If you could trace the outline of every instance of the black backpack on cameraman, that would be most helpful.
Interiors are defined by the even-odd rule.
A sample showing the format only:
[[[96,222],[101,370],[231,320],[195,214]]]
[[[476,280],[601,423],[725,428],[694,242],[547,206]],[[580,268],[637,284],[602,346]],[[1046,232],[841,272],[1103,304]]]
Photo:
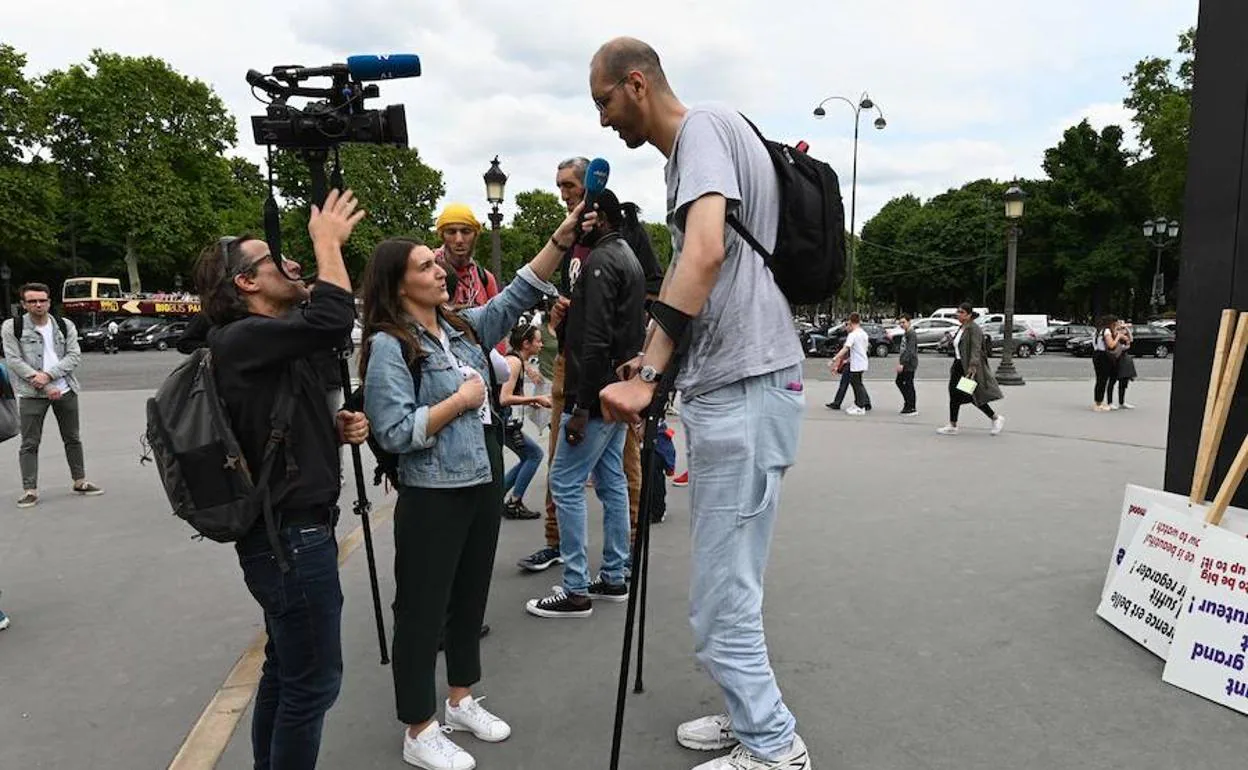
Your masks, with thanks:
[[[766,147],[777,175],[779,191],[779,214],[775,248],[770,254],[733,214],[727,217],[727,222],[764,260],[780,289],[792,305],[820,303],[835,295],[844,281],[847,262],[845,235],[844,207],[837,174],[828,164],[790,146],[767,139],[749,119],[742,115]]]
[[[279,450],[285,452],[287,476],[297,473],[289,445],[289,431],[296,401],[292,371],[288,368],[280,380],[270,418],[271,430],[257,474],[248,465],[217,387],[210,348],[202,346],[189,355],[166,379],[147,403],[146,443],[154,459],[174,514],[188,523],[202,536],[217,542],[235,542],[250,533],[261,516],[283,572],[287,567],[282,548],[277,543],[277,526],[272,509],[269,482]]]

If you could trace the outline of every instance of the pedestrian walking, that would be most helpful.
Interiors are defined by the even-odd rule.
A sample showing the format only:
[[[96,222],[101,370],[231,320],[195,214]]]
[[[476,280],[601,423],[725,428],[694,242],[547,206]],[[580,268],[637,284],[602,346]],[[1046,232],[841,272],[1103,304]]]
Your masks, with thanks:
[[[899,324],[903,331],[900,353],[895,383],[903,398],[903,405],[900,414],[907,416],[917,415],[916,396],[914,381],[918,363],[917,333],[913,330],[911,318],[908,314],[904,314],[900,317]]]
[[[993,410],[989,403],[1002,399],[1003,395],[991,369],[982,329],[974,320],[977,316],[970,303],[964,303],[957,309],[957,319],[962,325],[955,334],[953,343],[954,359],[950,369],[949,391],[949,423],[936,431],[943,435],[956,435],[958,431],[958,419],[961,406],[970,402],[991,421],[991,435],[997,435],[1003,430],[1005,419]]]
[[[829,365],[833,372],[839,371],[839,365],[847,359],[848,365],[849,384],[854,393],[854,405],[844,410],[846,414],[853,416],[864,415],[873,408],[863,380],[869,365],[869,339],[866,331],[862,329],[860,316],[856,311],[849,315],[847,336],[843,346]]]

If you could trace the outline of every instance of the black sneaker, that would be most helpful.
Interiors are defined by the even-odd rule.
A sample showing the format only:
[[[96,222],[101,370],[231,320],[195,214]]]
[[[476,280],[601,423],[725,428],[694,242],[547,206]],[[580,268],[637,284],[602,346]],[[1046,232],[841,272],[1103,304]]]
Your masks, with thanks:
[[[579,596],[567,594],[562,589],[557,589],[551,595],[541,599],[531,599],[526,604],[526,611],[530,614],[545,618],[588,618],[592,613],[592,600],[586,596]]]
[[[588,592],[591,598],[612,602],[626,602],[629,597],[629,588],[627,583],[617,584],[610,584],[600,576],[588,585]]]
[[[828,409],[835,410],[840,410],[840,404],[835,402],[831,402],[824,404]]]
[[[518,567],[530,572],[541,572],[556,564],[562,564],[563,562],[559,549],[546,547],[517,562]]]
[[[541,514],[524,506],[521,500],[514,500],[504,504],[504,517],[507,518],[521,520],[530,520],[540,518]]]

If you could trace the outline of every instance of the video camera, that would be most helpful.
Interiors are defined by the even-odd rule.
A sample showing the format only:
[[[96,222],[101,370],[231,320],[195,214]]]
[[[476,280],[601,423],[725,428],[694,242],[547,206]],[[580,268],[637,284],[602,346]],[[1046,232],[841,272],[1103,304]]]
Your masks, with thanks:
[[[331,149],[343,143],[387,144],[406,147],[408,140],[404,105],[391,105],[382,110],[364,108],[365,99],[379,97],[379,86],[363,82],[420,76],[420,59],[411,53],[385,56],[360,55],[348,57],[347,62],[309,68],[293,65],[275,66],[268,75],[249,69],[245,79],[254,88],[260,88],[272,97],[265,115],[251,117],[255,143],[283,149],[306,150]],[[299,84],[311,77],[331,77],[333,84],[328,88],[310,88]],[[317,99],[300,109],[289,104],[288,100],[296,96]]]

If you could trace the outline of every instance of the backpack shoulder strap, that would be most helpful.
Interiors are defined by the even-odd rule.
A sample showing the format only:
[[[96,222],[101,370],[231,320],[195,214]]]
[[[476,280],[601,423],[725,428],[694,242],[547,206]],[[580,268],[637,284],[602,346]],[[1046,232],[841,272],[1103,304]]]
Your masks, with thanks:
[[[728,214],[726,218],[727,223],[750,245],[752,249],[760,255],[769,269],[772,268],[773,254],[766,249],[762,245],[744,225],[735,214]],[[770,158],[770,149],[766,139],[756,125],[742,113],[738,113],[751,128],[759,139]]]
[[[20,341],[22,335],[24,330],[24,314],[19,313],[13,317],[13,331],[14,337]]]
[[[280,446],[286,457],[288,477],[297,474],[298,469],[290,449],[288,434],[298,396],[295,390],[293,367],[287,367],[280,380],[270,418],[270,434],[266,444],[259,474],[255,482],[255,489],[259,493],[266,533],[282,573],[290,570],[278,536],[277,521],[272,508],[271,492],[269,484]]]
[[[58,315],[50,314],[64,337],[68,338],[68,331],[66,321],[64,318]]]

